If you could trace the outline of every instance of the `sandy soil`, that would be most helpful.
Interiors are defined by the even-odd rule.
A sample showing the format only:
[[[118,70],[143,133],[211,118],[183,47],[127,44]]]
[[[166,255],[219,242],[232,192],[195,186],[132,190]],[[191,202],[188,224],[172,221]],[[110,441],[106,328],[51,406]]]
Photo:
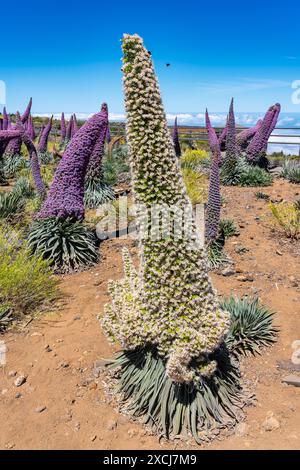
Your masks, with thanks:
[[[109,297],[107,293],[107,280],[119,278],[122,274],[121,249],[126,242],[132,253],[137,254],[132,241],[110,240],[101,245],[102,259],[99,265],[88,271],[63,278],[62,287],[67,297],[65,306],[61,311],[38,318],[29,324],[25,330],[5,334],[1,339],[5,341],[8,349],[6,365],[0,369],[0,449],[125,449],[192,448],[186,444],[171,442],[159,442],[155,436],[148,435],[140,424],[131,422],[116,411],[114,404],[109,402],[105,396],[102,378],[93,376],[94,361],[113,356],[113,351],[102,333],[97,319]],[[212,274],[214,285],[220,294],[257,294],[263,302],[276,311],[276,323],[281,330],[278,342],[261,356],[245,361],[246,374],[253,384],[257,399],[256,406],[247,408],[246,429],[243,436],[234,435],[200,447],[206,449],[300,449],[300,388],[282,385],[281,380],[288,372],[277,368],[277,361],[290,360],[292,352],[291,343],[300,337],[300,275],[299,262],[300,242],[292,244],[271,231],[267,218],[267,203],[254,198],[255,188],[223,188],[222,192],[226,201],[222,216],[233,218],[240,227],[240,236],[229,239],[225,249],[235,262],[236,275],[225,277],[217,273]],[[272,187],[262,189],[274,199],[298,199],[300,188],[278,179]],[[272,431],[264,431],[262,424],[270,412],[279,421],[279,428]],[[14,385],[15,378],[22,374],[28,378],[20,388]],[[242,281],[237,279],[245,274],[254,280]],[[238,253],[240,246],[250,251]]]

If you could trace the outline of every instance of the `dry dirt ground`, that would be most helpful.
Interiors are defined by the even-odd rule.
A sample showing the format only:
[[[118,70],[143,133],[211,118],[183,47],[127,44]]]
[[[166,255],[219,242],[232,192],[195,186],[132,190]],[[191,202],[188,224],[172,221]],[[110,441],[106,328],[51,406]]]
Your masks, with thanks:
[[[97,317],[102,312],[104,304],[108,301],[107,284],[108,279],[116,279],[122,276],[121,251],[123,244],[129,245],[132,253],[137,254],[132,242],[118,239],[104,242],[101,247],[102,257],[100,264],[88,271],[63,278],[62,288],[67,297],[65,306],[62,310],[36,319],[21,331],[6,333],[1,339],[5,340],[7,347],[7,364],[0,369],[0,449],[117,449],[200,448],[191,444],[160,441],[154,436],[148,435],[140,424],[131,422],[117,412],[116,406],[107,400],[104,390],[102,377],[93,377],[93,366],[95,361],[112,356],[113,350],[102,333]],[[281,329],[277,343],[260,356],[246,360],[244,364],[247,376],[253,385],[257,399],[256,405],[247,409],[246,424],[241,437],[235,433],[223,440],[203,445],[201,449],[300,449],[300,388],[285,386],[280,382],[289,372],[277,368],[277,361],[290,360],[292,352],[291,343],[300,338],[300,278],[299,259],[300,243],[285,243],[283,238],[272,232],[266,216],[268,212],[267,203],[254,198],[255,188],[223,188],[222,192],[226,201],[222,216],[234,219],[240,227],[240,236],[228,239],[225,249],[235,262],[236,274],[229,277],[216,273],[212,274],[214,286],[221,295],[238,294],[259,295],[262,301],[277,312],[276,323]],[[300,197],[300,188],[278,179],[272,187],[262,189],[273,198],[295,200]],[[278,422],[280,427],[272,431],[265,431],[262,424],[271,413]],[[14,384],[15,378],[22,374],[27,377],[26,382],[18,388]],[[242,275],[249,280],[240,280]],[[240,250],[241,246],[249,251]]]

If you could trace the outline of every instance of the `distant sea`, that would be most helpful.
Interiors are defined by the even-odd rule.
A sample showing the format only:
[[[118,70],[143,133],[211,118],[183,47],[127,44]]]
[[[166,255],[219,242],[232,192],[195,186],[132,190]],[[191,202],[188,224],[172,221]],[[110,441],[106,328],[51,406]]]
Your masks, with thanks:
[[[300,143],[300,113],[283,113],[280,114],[276,129],[270,139],[269,142],[268,152],[282,151],[286,154],[298,155]],[[180,112],[176,113],[167,113],[168,124],[172,125],[177,115],[178,125],[193,126],[204,126],[205,118],[204,113],[185,113]],[[241,112],[236,114],[236,124],[239,126],[251,127],[260,119],[264,116],[264,112]],[[223,112],[211,112],[210,117],[213,126],[225,126],[227,113]],[[109,118],[112,121],[125,121],[125,114],[121,113],[110,113]],[[85,120],[94,113],[88,113],[76,112],[77,119]],[[35,113],[35,115],[44,116],[49,116],[53,114],[55,118],[60,118],[60,113]],[[66,119],[72,114],[65,113]],[[293,128],[291,130],[283,128]]]

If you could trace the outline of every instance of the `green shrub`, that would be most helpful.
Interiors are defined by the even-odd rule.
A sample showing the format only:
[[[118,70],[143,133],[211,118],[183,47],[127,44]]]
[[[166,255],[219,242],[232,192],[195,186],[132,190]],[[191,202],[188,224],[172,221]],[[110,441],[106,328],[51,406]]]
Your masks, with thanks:
[[[219,231],[224,234],[225,238],[231,237],[239,234],[239,231],[235,224],[234,220],[230,219],[221,219],[220,222],[219,227]]]
[[[193,206],[203,203],[207,202],[208,196],[208,182],[206,176],[190,168],[184,168],[182,171],[183,177],[187,192]]]
[[[273,180],[272,176],[263,169],[257,166],[249,166],[247,165],[244,169],[240,176],[239,181],[239,186],[247,186],[251,187],[262,186],[269,186],[272,184]]]
[[[300,165],[289,160],[288,161],[284,163],[283,168],[282,176],[286,179],[293,183],[299,184],[300,182]]]
[[[128,155],[127,145],[122,145],[116,148],[110,153],[106,154],[103,160],[103,184],[110,186],[112,186],[116,184],[118,177],[120,173],[129,172],[129,166],[126,160]]]
[[[256,192],[255,195],[256,199],[260,199],[268,201],[270,198],[271,197],[267,194],[260,191]]]
[[[29,161],[26,159],[21,155],[15,155],[11,156],[7,156],[4,160],[3,167],[3,171],[6,178],[14,178],[18,173],[19,175],[20,171],[29,167]]]
[[[208,168],[210,167],[210,160],[208,152],[204,150],[197,150],[187,149],[183,155],[180,160],[181,166],[184,169],[188,169],[196,171],[201,171],[201,168],[205,167]]]
[[[26,204],[26,199],[31,197],[33,194],[33,189],[29,181],[24,177],[20,177],[16,182],[14,187],[10,192],[0,193],[0,219],[7,219],[10,221],[14,221],[17,215],[21,213],[24,209]]]
[[[58,292],[57,286],[59,281],[54,278],[49,267],[49,263],[37,256],[32,255],[28,246],[27,242],[21,239],[19,233],[15,231],[10,227],[6,228],[2,225],[0,228],[0,303],[2,306],[0,313],[2,325],[4,320],[12,314],[14,319],[22,315],[31,314],[48,306],[57,298]]]
[[[273,219],[277,226],[279,225],[283,230],[286,236],[290,238],[296,239],[300,238],[300,212],[297,206],[297,204],[289,202],[283,202],[278,204],[270,203],[269,206],[274,219]]]

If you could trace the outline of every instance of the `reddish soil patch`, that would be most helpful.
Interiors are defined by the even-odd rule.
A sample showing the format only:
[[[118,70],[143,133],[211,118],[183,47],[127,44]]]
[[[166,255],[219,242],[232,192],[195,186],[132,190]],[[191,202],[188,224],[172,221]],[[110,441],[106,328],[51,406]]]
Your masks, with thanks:
[[[113,352],[102,332],[96,316],[102,312],[104,304],[108,301],[107,280],[120,278],[122,274],[121,249],[126,243],[134,255],[137,251],[132,241],[110,240],[101,245],[102,259],[99,265],[88,271],[62,278],[62,290],[68,295],[65,308],[59,312],[41,317],[29,324],[25,331],[8,333],[1,338],[5,340],[8,348],[6,366],[0,369],[0,448],[36,449],[149,449],[182,447],[188,449],[192,446],[183,443],[163,442],[147,434],[140,424],[130,422],[126,417],[121,416],[105,396],[102,378],[94,377],[92,372],[94,361],[112,356]],[[240,236],[229,239],[225,248],[234,261],[238,273],[227,278],[217,273],[212,274],[214,285],[221,295],[239,294],[258,295],[262,301],[277,312],[276,323],[281,329],[278,342],[261,356],[244,361],[246,376],[253,384],[257,399],[256,406],[247,408],[246,435],[240,437],[234,434],[221,441],[216,440],[199,448],[222,449],[300,449],[300,389],[282,385],[281,378],[289,373],[277,368],[277,361],[290,360],[292,352],[291,345],[293,341],[300,338],[300,279],[299,260],[295,256],[295,247],[299,250],[299,244],[282,243],[282,239],[272,235],[266,216],[268,212],[267,202],[255,200],[256,188],[222,188],[226,202],[222,216],[233,218],[240,226]],[[296,199],[299,188],[278,179],[272,187],[262,189],[273,198]],[[268,413],[272,412],[280,424],[279,429],[269,432],[263,430],[262,425]],[[11,371],[28,376],[26,383],[16,388]],[[246,274],[254,281],[242,281],[237,278]],[[241,245],[248,250],[239,254],[237,248]],[[43,412],[37,412],[38,407],[47,407]]]

